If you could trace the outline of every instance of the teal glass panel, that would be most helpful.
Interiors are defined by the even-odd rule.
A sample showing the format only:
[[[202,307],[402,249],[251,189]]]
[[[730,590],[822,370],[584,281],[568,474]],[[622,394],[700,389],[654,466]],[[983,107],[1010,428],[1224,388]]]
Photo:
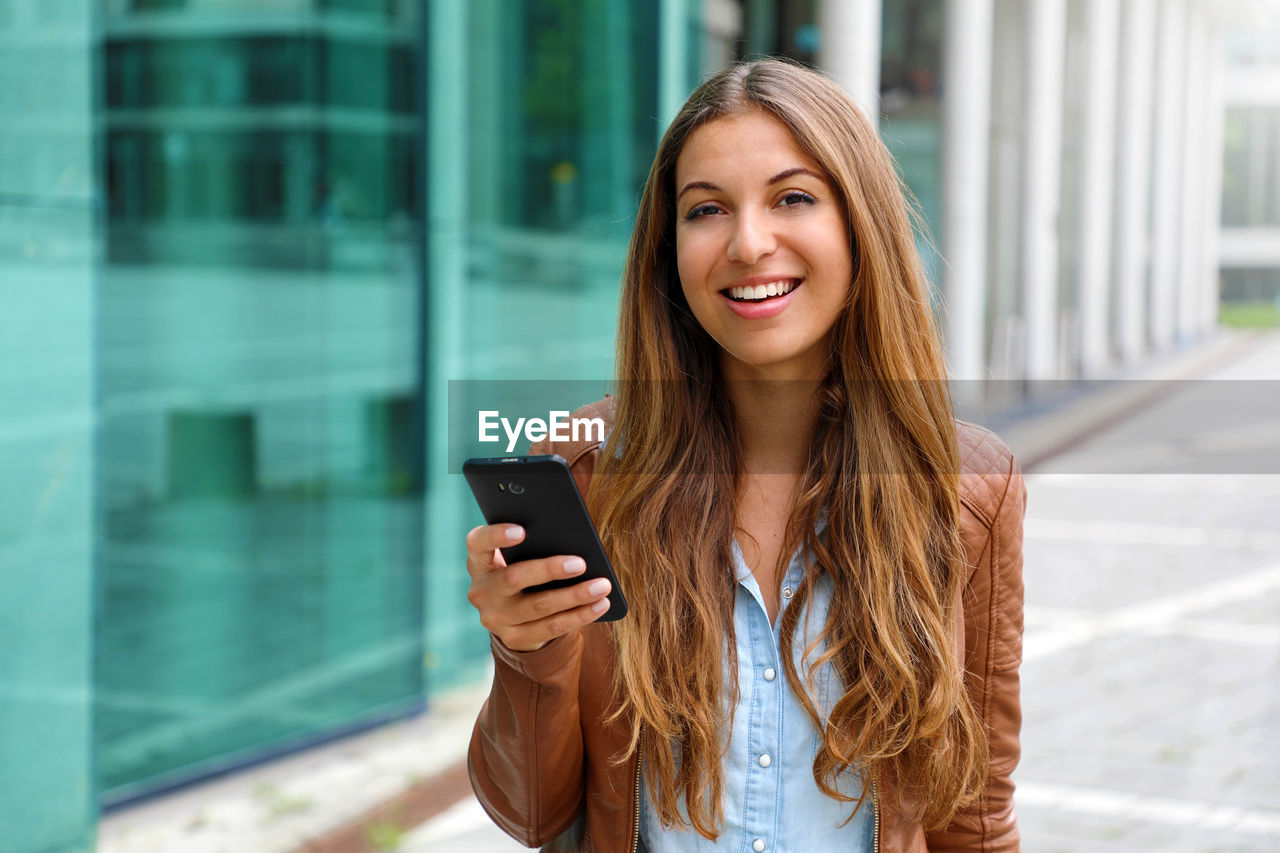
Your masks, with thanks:
[[[432,462],[427,583],[427,675],[429,692],[484,676],[489,639],[465,598],[468,584],[462,534],[481,519],[461,477],[446,466],[449,380],[593,380],[599,390],[587,399],[547,400],[557,408],[572,408],[604,394],[611,373],[620,275],[639,196],[660,132],[659,78],[671,80],[671,67],[655,74],[661,63],[671,63],[687,83],[681,98],[693,89],[699,69],[685,33],[695,3],[628,0],[587,4],[563,0],[482,1],[465,4],[433,4],[430,24],[429,215],[431,400],[429,451]],[[661,14],[678,14],[679,46],[661,45]],[[454,406],[470,407],[464,395],[454,397]]]
[[[110,804],[422,706],[423,530],[421,135],[412,67],[420,48],[412,5],[354,4],[262,6],[242,4],[170,4],[163,12],[115,6],[105,21],[103,147],[106,246],[97,309],[97,390],[101,407],[96,483],[98,499],[97,768],[104,802]]]
[[[894,158],[900,173],[923,213],[929,233],[917,235],[917,247],[930,280],[940,287],[940,259],[934,247],[941,245],[941,168],[942,156],[941,123],[942,49],[945,10],[943,0],[906,0],[898,3],[885,3],[882,12],[881,72],[881,136]]]
[[[0,3],[0,650],[0,849],[28,853],[66,853],[93,850],[97,812],[94,800],[91,703],[94,438],[93,338],[95,230],[92,18],[89,0],[6,0]]]

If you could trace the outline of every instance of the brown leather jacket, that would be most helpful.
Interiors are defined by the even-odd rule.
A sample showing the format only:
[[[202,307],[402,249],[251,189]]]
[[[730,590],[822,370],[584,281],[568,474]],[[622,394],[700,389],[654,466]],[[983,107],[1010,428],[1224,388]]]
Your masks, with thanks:
[[[530,848],[618,853],[638,848],[640,764],[635,753],[616,766],[611,760],[626,751],[629,727],[623,722],[605,726],[613,667],[613,646],[604,626],[593,624],[552,641],[535,652],[514,652],[492,637],[495,673],[490,695],[477,718],[467,758],[474,792],[490,816],[507,833]],[[899,807],[889,786],[880,783],[874,800],[876,849],[885,853],[928,851],[1018,851],[1019,843],[1010,776],[1019,759],[1020,704],[1019,681],[1023,625],[1022,541],[1025,489],[1019,467],[1004,442],[994,433],[968,423],[957,422],[961,461],[962,536],[971,573],[963,592],[962,623],[955,626],[961,636],[967,693],[989,730],[990,771],[983,795],[942,830],[928,833]],[[538,443],[533,453],[558,452],[568,463],[583,494],[600,453],[600,442]],[[574,413],[578,417],[612,417],[612,400],[607,398]]]

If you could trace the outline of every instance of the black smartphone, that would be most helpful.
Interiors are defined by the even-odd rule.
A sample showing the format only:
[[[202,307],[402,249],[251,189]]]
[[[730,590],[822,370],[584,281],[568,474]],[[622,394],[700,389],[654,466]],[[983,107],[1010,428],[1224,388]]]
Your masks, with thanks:
[[[558,555],[575,555],[583,558],[588,566],[582,574],[553,581],[526,589],[526,593],[567,586],[597,578],[606,578],[611,582],[610,607],[598,621],[615,621],[626,615],[627,604],[569,468],[560,455],[544,455],[469,459],[463,465],[463,473],[488,524],[513,523],[525,528],[526,538],[518,544],[500,549],[507,563]]]

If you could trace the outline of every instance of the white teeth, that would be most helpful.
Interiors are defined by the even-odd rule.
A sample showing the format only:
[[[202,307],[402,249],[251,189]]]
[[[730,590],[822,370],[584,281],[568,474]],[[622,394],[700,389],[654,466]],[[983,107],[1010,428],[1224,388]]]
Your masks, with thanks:
[[[794,280],[778,280],[770,283],[753,286],[740,286],[729,288],[731,298],[742,300],[760,300],[770,297],[784,295],[792,291],[796,286]]]

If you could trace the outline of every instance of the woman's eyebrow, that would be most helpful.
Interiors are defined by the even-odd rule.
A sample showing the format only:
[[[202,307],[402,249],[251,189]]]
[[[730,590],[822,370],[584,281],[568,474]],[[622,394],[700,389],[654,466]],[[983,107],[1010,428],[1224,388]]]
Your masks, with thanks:
[[[796,167],[785,170],[770,178],[767,184],[771,185],[782,181],[798,174],[804,174],[815,178],[825,183],[826,179],[821,175],[811,170],[804,167]]]
[[[720,192],[721,188],[712,183],[704,181],[691,181],[682,188],[677,195],[677,201],[686,192],[693,189],[704,189],[713,192]]]
[[[805,174],[825,183],[826,179],[821,175],[805,167],[797,166],[778,173],[767,181],[765,185],[772,185],[799,174]],[[694,189],[702,189],[713,192],[718,192],[722,191],[720,187],[710,182],[704,181],[691,181],[681,188],[676,197],[676,201],[688,191]]]

